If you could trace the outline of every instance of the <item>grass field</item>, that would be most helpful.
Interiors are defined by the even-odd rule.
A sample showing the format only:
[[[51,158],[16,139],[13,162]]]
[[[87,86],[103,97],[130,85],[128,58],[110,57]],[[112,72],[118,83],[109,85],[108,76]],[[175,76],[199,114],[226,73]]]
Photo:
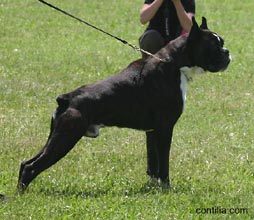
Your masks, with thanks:
[[[0,203],[0,219],[9,220],[32,219],[117,219],[156,219],[160,220],[173,219],[254,219],[254,94],[254,66],[253,62],[254,46],[254,21],[253,17],[254,3],[248,0],[196,0],[197,8],[196,19],[199,23],[203,15],[207,17],[209,27],[225,38],[225,45],[231,52],[233,60],[227,72],[199,76],[188,86],[188,98],[185,111],[175,128],[170,161],[172,187],[168,193],[147,184],[149,178],[145,175],[146,163],[145,140],[144,133],[128,129],[106,128],[101,131],[101,136],[96,139],[82,139],[73,150],[61,161],[40,175],[30,186],[28,192],[21,196],[16,193],[16,188],[19,166],[22,161],[31,157],[44,145],[48,134],[50,117],[56,106],[55,98],[60,94],[72,90],[78,86],[98,80],[115,73],[140,56],[137,52],[122,44],[50,9],[35,0],[0,0],[0,193],[5,194],[8,198]],[[125,1],[115,0],[105,1],[83,0],[66,1],[51,0],[50,2],[106,30],[135,44],[144,28],[139,22],[139,10],[143,2],[139,0]],[[205,213],[209,207],[227,214],[213,214]]]

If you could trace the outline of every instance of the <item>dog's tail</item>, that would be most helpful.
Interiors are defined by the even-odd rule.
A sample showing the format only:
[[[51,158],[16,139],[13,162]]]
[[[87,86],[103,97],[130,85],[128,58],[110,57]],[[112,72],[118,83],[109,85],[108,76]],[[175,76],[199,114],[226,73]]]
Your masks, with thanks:
[[[55,124],[59,117],[60,116],[68,109],[69,105],[70,101],[69,103],[69,98],[68,94],[64,94],[59,96],[58,96],[56,100],[58,104],[58,106],[53,114],[51,118],[50,128],[50,132],[48,137],[48,141],[49,141],[51,137],[55,127]]]
[[[56,100],[59,106],[69,106],[69,98],[70,98],[68,94],[63,94],[59,96],[58,96]]]
[[[56,118],[57,117],[59,116],[66,111],[69,106],[70,102],[69,100],[70,100],[69,94],[61,94],[63,95],[58,96],[56,100],[58,104],[58,107],[55,113]]]
[[[55,123],[59,117],[61,115],[68,109],[69,105],[69,99],[68,95],[65,94],[58,96],[56,100],[58,104],[58,106],[53,114],[51,119],[50,132],[48,139],[50,139],[52,133],[54,129]]]

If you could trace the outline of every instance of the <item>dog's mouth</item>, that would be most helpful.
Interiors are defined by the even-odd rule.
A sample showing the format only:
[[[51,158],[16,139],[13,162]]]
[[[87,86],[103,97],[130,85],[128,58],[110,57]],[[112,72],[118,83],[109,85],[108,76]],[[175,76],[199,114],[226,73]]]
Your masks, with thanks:
[[[219,71],[223,71],[227,69],[231,61],[232,60],[231,55],[230,55],[227,60],[224,68],[223,68]]]
[[[223,53],[222,58],[223,56],[222,61],[223,65],[224,63],[224,67],[220,69],[222,70],[219,71],[223,71],[226,70],[232,59],[231,55],[227,49],[225,48],[222,49]]]
[[[232,59],[230,53],[229,55],[229,51],[225,49],[221,55],[222,56],[217,57],[217,59],[214,59],[213,62],[211,62],[208,66],[207,70],[211,72],[220,72],[225,71],[228,67]]]

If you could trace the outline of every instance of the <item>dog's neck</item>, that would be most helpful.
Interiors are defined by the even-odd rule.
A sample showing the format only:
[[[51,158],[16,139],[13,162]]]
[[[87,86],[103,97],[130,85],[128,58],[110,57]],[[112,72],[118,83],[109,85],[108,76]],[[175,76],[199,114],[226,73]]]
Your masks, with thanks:
[[[175,66],[180,69],[181,75],[182,73],[185,77],[187,81],[192,81],[194,76],[194,75],[203,73],[204,69],[200,67],[194,65],[194,64],[188,52],[189,48],[188,43],[188,33],[187,35],[181,36],[171,41],[155,55],[159,56],[158,57],[168,60],[169,63],[173,62]]]
[[[185,36],[179,36],[179,37],[169,42],[166,46],[159,50],[156,54],[156,56],[162,59],[167,61],[166,63],[174,62],[176,66],[182,66],[183,63],[187,63],[186,62],[188,58],[182,55],[184,54],[183,51],[185,50],[185,46],[187,41],[187,37]],[[180,60],[180,64],[179,62]]]

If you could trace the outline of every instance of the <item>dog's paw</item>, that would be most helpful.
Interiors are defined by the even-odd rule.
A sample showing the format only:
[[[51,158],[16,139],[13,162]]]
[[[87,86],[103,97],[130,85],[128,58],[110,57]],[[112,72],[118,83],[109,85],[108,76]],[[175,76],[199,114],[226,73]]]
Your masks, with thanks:
[[[0,200],[4,200],[5,199],[5,195],[4,194],[0,194]]]
[[[170,182],[168,178],[164,180],[163,180],[159,178],[160,179],[157,179],[158,184],[162,190],[166,190],[166,191],[170,189]]]
[[[84,136],[88,137],[95,138],[99,136],[99,130],[100,126],[98,125],[90,125],[86,131],[84,135]]]
[[[149,193],[153,192],[156,193],[160,192],[164,193],[168,193],[170,188],[170,185],[168,180],[166,181],[162,181],[162,180],[158,178],[153,177],[142,186],[141,191],[144,193]]]

